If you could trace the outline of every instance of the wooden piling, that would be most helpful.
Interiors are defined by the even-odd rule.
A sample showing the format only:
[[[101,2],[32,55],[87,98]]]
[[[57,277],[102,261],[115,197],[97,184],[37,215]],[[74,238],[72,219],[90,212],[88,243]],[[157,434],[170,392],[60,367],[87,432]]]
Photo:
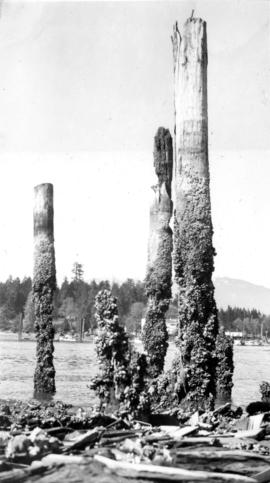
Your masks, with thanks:
[[[54,337],[54,330],[52,321],[53,301],[53,297],[56,286],[55,253],[54,248],[54,219],[53,196],[53,185],[49,183],[45,183],[35,187],[34,192],[35,196],[34,207],[34,265],[33,288],[33,295],[35,310],[35,325],[37,345],[36,352],[36,367],[34,377],[34,389],[35,393],[55,393],[55,371],[53,361],[53,357],[54,347],[53,343]]]
[[[179,342],[180,353],[176,369],[178,376],[178,397],[185,400],[191,405],[198,406],[213,405],[215,394],[215,379],[216,363],[214,355],[218,327],[217,310],[214,298],[214,287],[212,281],[212,273],[214,269],[213,259],[215,252],[212,243],[213,229],[212,225],[209,180],[208,147],[207,82],[207,46],[206,23],[202,19],[190,17],[185,23],[181,35],[176,24],[173,32],[174,80],[175,129],[175,160],[173,197],[174,207],[174,246],[173,261],[178,299],[179,321]]]
[[[79,342],[83,342],[84,334],[85,319],[83,316],[80,320],[80,331]]]
[[[18,333],[18,341],[22,341],[23,324],[23,313],[21,313],[20,316],[19,320]]]
[[[148,261],[145,287],[148,300],[147,309],[143,331],[143,341],[145,350],[150,359],[150,366],[149,371],[154,378],[162,372],[168,345],[168,334],[166,324],[166,313],[169,306],[171,295],[172,248],[172,231],[170,225],[170,221],[172,214],[171,187],[172,175],[173,155],[172,138],[168,129],[160,127],[157,131],[154,141],[154,166],[157,179],[157,184],[153,186],[153,199],[150,211],[150,228],[148,248]]]

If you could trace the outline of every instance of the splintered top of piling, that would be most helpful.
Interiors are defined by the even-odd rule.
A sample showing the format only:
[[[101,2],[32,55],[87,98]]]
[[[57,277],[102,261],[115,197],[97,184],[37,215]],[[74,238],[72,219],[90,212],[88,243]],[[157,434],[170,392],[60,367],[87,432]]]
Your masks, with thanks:
[[[184,24],[184,25],[188,25],[186,24],[193,22],[191,23],[197,24],[195,23],[200,24],[205,24],[206,26],[206,20],[205,22],[202,18],[198,17],[195,17],[192,16],[188,17]]]
[[[201,62],[207,62],[207,23],[202,19],[198,17],[194,17],[190,16],[185,22],[183,27],[182,36],[179,30],[177,21],[173,26],[173,35],[171,36],[173,47],[173,52],[174,62],[176,62],[178,54],[180,55],[182,64],[185,64],[186,60],[192,58],[194,55],[194,59]]]

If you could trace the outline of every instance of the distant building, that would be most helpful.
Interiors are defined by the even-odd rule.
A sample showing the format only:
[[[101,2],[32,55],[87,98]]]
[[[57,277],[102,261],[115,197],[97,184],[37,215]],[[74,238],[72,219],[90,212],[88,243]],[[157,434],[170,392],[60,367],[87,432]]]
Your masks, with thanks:
[[[243,332],[241,331],[227,331],[226,330],[225,335],[227,335],[235,339],[238,338],[242,338],[243,336]]]

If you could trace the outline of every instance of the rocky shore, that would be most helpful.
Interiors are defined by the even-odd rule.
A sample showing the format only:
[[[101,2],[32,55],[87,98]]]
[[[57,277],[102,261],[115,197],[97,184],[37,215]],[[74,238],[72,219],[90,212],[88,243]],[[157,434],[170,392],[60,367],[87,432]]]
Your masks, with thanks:
[[[187,414],[176,409],[166,413],[151,414],[147,422],[133,420],[127,415],[102,414],[93,409],[87,411],[70,406],[61,402],[41,403],[34,399],[27,402],[15,401],[1,401],[0,410],[0,483],[31,482],[51,483],[56,482],[88,482],[90,478],[102,483],[123,482],[130,479],[144,481],[162,481],[259,482],[270,482],[270,404],[266,402],[250,403],[245,410],[228,403],[211,412]]]

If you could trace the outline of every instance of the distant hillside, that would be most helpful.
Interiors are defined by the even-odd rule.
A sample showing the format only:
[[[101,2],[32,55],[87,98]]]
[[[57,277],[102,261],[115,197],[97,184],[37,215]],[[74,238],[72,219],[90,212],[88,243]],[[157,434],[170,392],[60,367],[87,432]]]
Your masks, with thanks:
[[[262,286],[257,285],[241,280],[226,278],[216,278],[214,280],[216,301],[219,308],[225,308],[229,305],[250,309],[254,308],[269,316],[270,314],[270,289]]]

